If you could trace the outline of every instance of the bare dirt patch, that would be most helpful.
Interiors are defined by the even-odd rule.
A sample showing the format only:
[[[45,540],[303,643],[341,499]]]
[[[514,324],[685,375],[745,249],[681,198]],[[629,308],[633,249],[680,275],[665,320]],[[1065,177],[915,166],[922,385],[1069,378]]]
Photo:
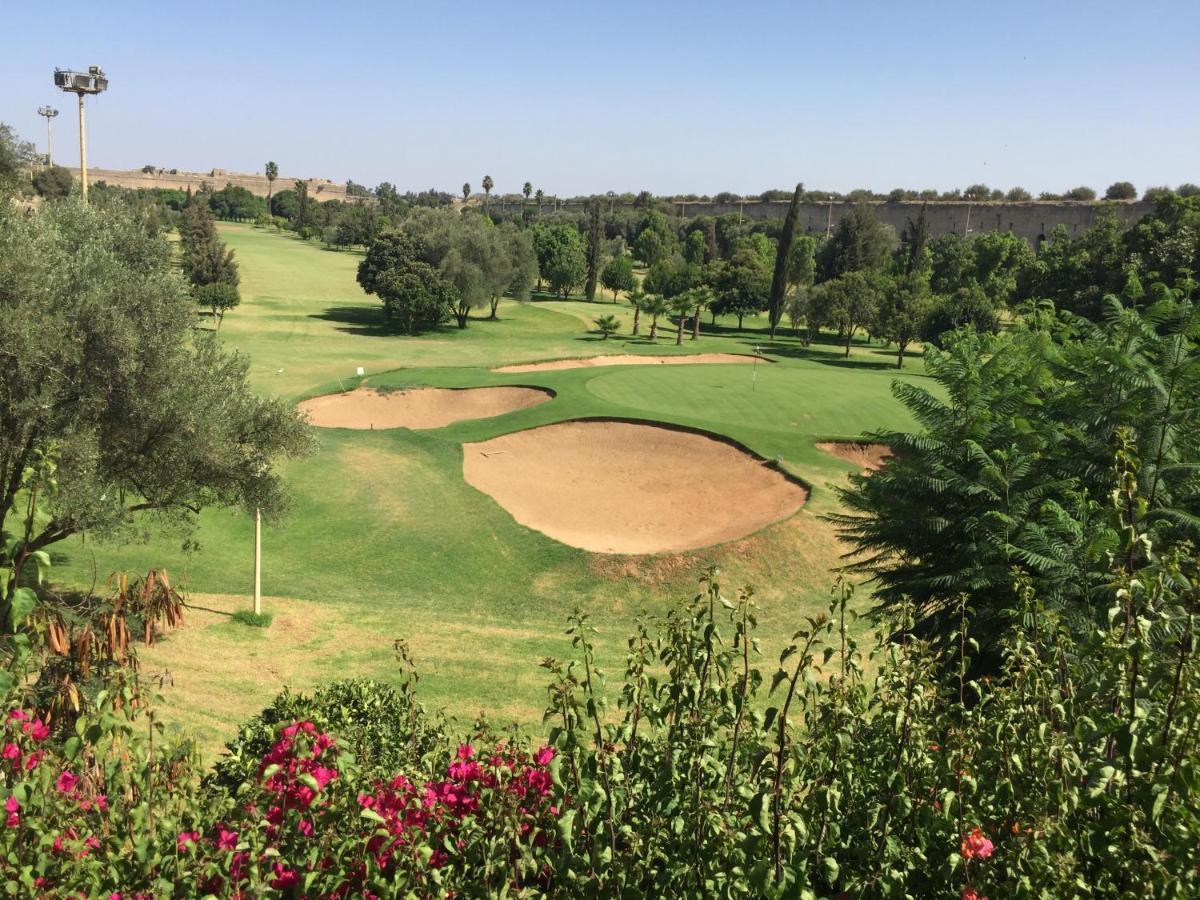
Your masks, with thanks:
[[[815,447],[839,458],[858,466],[864,473],[878,471],[893,454],[889,448],[881,444],[860,443],[852,442],[818,442]]]
[[[463,446],[465,480],[497,501],[521,523],[566,544],[598,553],[644,554],[681,551],[731,541],[792,515],[807,501],[807,490],[761,460],[726,442],[703,435],[655,425],[605,421],[577,421],[549,425]]]
[[[387,392],[364,389],[312,398],[299,403],[299,409],[308,415],[311,423],[320,427],[358,429],[387,429],[391,428],[430,429],[443,427],[458,421],[491,417],[537,405],[553,398],[552,392],[536,388],[503,386],[461,389],[424,388]]]
[[[716,353],[703,353],[688,355],[660,356],[629,354],[600,356],[587,358],[563,359],[523,364],[509,365],[497,368],[492,371],[503,373],[515,373],[549,371],[587,367],[634,365],[725,364],[742,364],[751,363],[757,358],[748,354]],[[773,362],[765,357],[757,357],[762,362]]]

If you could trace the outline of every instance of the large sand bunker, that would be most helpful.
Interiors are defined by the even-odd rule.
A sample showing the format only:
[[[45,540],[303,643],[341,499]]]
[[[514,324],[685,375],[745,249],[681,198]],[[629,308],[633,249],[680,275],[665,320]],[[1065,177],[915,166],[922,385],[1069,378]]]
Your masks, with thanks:
[[[577,421],[549,425],[463,446],[465,481],[494,498],[519,522],[568,545],[599,553],[640,554],[691,549],[737,539],[795,513],[807,499],[807,490],[762,461],[729,443],[699,434],[654,425],[607,421]]]
[[[428,429],[439,428],[458,421],[491,417],[536,405],[552,399],[553,393],[543,389],[523,387],[486,387],[463,389],[422,388],[409,390],[384,392],[367,389],[316,397],[299,403],[299,409],[308,414],[311,423],[321,427],[359,429],[385,429],[403,427],[413,429]]]
[[[887,446],[879,444],[848,442],[818,442],[815,447],[839,458],[858,466],[863,473],[878,471],[893,454]]]
[[[715,364],[752,363],[756,358],[764,362],[772,362],[764,357],[757,357],[747,354],[719,353],[703,353],[688,355],[660,356],[629,354],[553,360],[541,362],[503,366],[492,370],[497,372],[508,373],[547,371],[587,367],[660,364],[667,365],[694,364]]]

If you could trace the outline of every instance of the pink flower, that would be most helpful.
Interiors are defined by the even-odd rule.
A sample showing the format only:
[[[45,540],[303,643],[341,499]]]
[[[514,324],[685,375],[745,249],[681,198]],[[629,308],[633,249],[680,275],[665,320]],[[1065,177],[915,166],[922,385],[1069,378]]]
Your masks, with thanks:
[[[19,760],[21,757],[21,753],[20,749],[15,743],[9,742],[4,747],[0,754],[5,760]]]
[[[544,747],[535,754],[535,761],[538,766],[547,766],[553,759],[556,752],[554,748],[550,747]]]
[[[69,793],[74,790],[79,781],[78,777],[68,771],[63,771],[58,778],[55,786],[57,791],[61,793]]]
[[[311,821],[304,819],[300,819],[297,823],[296,827],[298,831],[306,837],[311,837],[314,829]]]
[[[122,895],[118,892],[112,892],[106,900],[122,900]]]
[[[322,789],[332,780],[338,776],[336,770],[321,766],[316,766],[310,773],[321,789]]]
[[[23,731],[30,736],[33,740],[38,742],[43,741],[49,737],[50,729],[39,719],[31,721],[26,721],[22,728]]]
[[[238,838],[238,832],[226,829],[224,826],[218,826],[218,836],[216,842],[217,848],[221,850],[235,850]]]
[[[993,842],[982,833],[979,827],[975,827],[972,832],[963,838],[961,846],[961,854],[965,860],[976,858],[983,860],[990,858],[993,854],[994,850]]]
[[[9,716],[10,720],[20,721],[24,721],[28,719],[28,714],[22,710],[16,709],[11,709]]]
[[[31,771],[39,765],[45,755],[45,751],[39,750],[29,754],[26,758],[24,766],[26,771]]]
[[[182,853],[186,852],[189,844],[193,845],[197,844],[200,837],[199,832],[189,832],[185,831],[180,833],[177,838],[177,848],[178,852]]]
[[[475,752],[473,747],[468,744],[462,744],[458,746],[457,755],[458,759],[463,760],[469,760],[474,756]]]
[[[7,814],[6,823],[6,827],[11,828],[17,827],[20,823],[20,819],[19,812],[21,807],[19,802],[14,795],[10,795],[5,802],[5,809]]]

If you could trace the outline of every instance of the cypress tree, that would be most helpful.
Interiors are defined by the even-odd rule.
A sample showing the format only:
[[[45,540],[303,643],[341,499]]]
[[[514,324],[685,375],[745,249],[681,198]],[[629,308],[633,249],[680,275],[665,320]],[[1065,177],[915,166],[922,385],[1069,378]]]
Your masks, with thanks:
[[[798,208],[803,190],[803,183],[797,183],[780,236],[768,306],[769,314],[770,336],[774,340],[777,327],[782,317],[787,284],[791,250],[794,239],[798,216]]]
[[[590,216],[586,251],[587,273],[585,291],[587,301],[594,301],[601,265],[603,234],[600,212],[600,204],[598,198],[594,197],[591,199]]]

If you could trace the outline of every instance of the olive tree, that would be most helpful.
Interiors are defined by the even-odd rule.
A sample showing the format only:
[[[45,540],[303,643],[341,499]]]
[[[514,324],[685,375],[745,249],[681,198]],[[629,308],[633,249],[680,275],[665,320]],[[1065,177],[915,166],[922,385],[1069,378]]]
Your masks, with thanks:
[[[26,215],[0,205],[0,464],[0,564],[15,575],[8,583],[9,600],[29,559],[52,544],[82,532],[101,538],[130,533],[138,523],[189,525],[206,506],[240,506],[274,516],[285,510],[287,497],[274,461],[309,451],[313,434],[289,403],[254,395],[247,382],[247,359],[226,351],[213,333],[197,331],[192,297],[172,258],[170,245],[137,210],[117,203],[88,205],[69,199]],[[35,517],[16,512],[17,498],[37,495],[40,513]]]

